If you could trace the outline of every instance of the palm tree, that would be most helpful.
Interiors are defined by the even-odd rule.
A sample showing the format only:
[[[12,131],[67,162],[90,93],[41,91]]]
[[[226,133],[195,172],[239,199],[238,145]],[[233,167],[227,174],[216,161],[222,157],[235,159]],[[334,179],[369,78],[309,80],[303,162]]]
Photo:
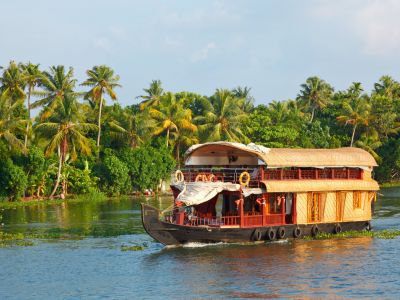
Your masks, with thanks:
[[[28,138],[28,134],[30,130],[31,122],[31,96],[34,91],[35,87],[39,84],[42,77],[42,73],[39,69],[39,64],[32,64],[30,61],[29,63],[20,65],[23,72],[23,77],[26,84],[28,88],[27,100],[28,116],[28,121],[27,123],[25,136],[24,143],[25,149],[27,146]]]
[[[159,80],[153,80],[150,85],[151,86],[147,89],[143,89],[146,93],[146,95],[144,95],[138,96],[143,99],[142,103],[140,105],[140,109],[143,110],[147,107],[157,106],[160,104],[161,98],[164,93],[164,91],[162,87],[162,82]]]
[[[374,88],[374,93],[385,96],[392,100],[395,97],[399,97],[400,95],[400,86],[399,82],[395,81],[392,77],[388,76],[383,76],[379,79],[379,83],[375,83]]]
[[[148,115],[147,111],[140,112],[136,111],[130,111],[128,110],[123,112],[123,119],[121,122],[115,121],[111,121],[109,124],[111,129],[116,136],[128,142],[131,148],[135,148],[139,146],[145,142],[145,140],[149,138],[154,130],[154,120]]]
[[[167,147],[174,144],[174,143],[184,131],[188,131],[192,135],[197,132],[197,127],[192,121],[192,111],[189,109],[185,109],[180,101],[177,101],[174,94],[169,92],[162,96],[160,103],[158,107],[151,107],[149,110],[150,116],[155,120],[155,126],[154,135],[159,135],[166,132],[166,143]]]
[[[369,152],[375,159],[379,164],[381,160],[380,156],[374,151],[382,145],[382,143],[379,139],[379,135],[377,131],[375,130],[370,130],[370,132],[364,133],[361,136],[360,140],[356,141],[355,144],[356,146],[365,150]]]
[[[12,104],[10,99],[5,96],[4,94],[0,94],[0,140],[3,140],[11,149],[26,151],[23,142],[19,139],[18,134],[23,133],[26,120],[16,117],[14,111],[19,108],[23,104],[23,99],[13,103]]]
[[[110,67],[103,65],[98,66],[94,66],[91,70],[87,70],[86,74],[89,78],[80,85],[92,87],[85,95],[85,99],[91,99],[98,104],[98,126],[97,147],[101,146],[100,145],[101,131],[101,125],[102,109],[104,100],[103,95],[104,93],[108,95],[112,100],[116,100],[117,96],[114,90],[117,86],[118,87],[122,86],[118,84],[119,76],[114,74],[114,71]]]
[[[203,140],[208,141],[218,141],[222,140],[234,142],[247,142],[248,139],[243,132],[241,128],[244,122],[248,118],[246,113],[244,113],[242,109],[243,105],[243,99],[239,99],[233,96],[229,90],[217,89],[214,95],[209,100],[208,104],[205,103],[206,106],[204,115],[196,117],[195,120],[203,137]]]
[[[97,126],[89,123],[81,122],[82,115],[79,111],[79,105],[77,102],[76,97],[70,94],[66,94],[63,98],[58,97],[54,98],[57,103],[54,104],[56,108],[53,113],[49,118],[48,121],[37,125],[35,129],[46,137],[51,137],[45,149],[45,155],[49,156],[56,150],[59,157],[59,159],[56,183],[53,190],[50,195],[51,199],[55,194],[59,185],[62,169],[68,155],[70,155],[72,160],[76,160],[78,152],[88,155],[91,153],[90,140],[85,136],[88,131],[93,130],[97,130]]]
[[[0,79],[0,90],[5,98],[10,99],[9,104],[11,105],[16,102],[20,100],[24,100],[26,96],[24,91],[25,85],[25,80],[20,68],[14,61],[11,61],[8,67],[4,70],[1,78]]]
[[[244,99],[243,103],[242,110],[247,113],[251,113],[254,108],[254,97],[250,94],[251,90],[251,88],[244,86],[246,87],[242,87],[238,86],[238,87],[233,89],[232,92],[235,97],[239,99]]]
[[[348,90],[348,100],[343,100],[342,107],[343,111],[341,115],[336,118],[340,123],[344,123],[345,125],[350,124],[353,126],[350,147],[353,147],[354,139],[357,127],[361,125],[368,125],[370,120],[370,112],[371,108],[366,96],[361,95],[362,89],[361,85],[357,83],[353,83],[351,87]]]
[[[65,66],[60,65],[58,66],[52,66],[48,72],[44,71],[41,77],[40,81],[40,85],[43,89],[43,93],[40,93],[41,99],[36,101],[31,106],[33,109],[44,105],[44,109],[41,115],[41,120],[47,119],[54,111],[57,107],[57,104],[62,103],[63,99],[67,96],[75,96],[78,94],[74,90],[76,82],[76,79],[73,78],[73,69],[70,67],[66,73]]]
[[[331,99],[331,95],[333,90],[331,86],[323,80],[315,76],[313,77],[309,77],[304,84],[301,85],[301,90],[296,99],[307,109],[311,110],[311,115],[310,124],[313,120],[315,115],[316,110],[320,110],[330,104]]]

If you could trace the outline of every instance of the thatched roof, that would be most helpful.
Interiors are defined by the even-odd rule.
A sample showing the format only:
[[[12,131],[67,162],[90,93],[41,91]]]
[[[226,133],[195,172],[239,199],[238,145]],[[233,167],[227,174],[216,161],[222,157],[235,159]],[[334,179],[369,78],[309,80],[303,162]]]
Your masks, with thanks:
[[[271,181],[261,181],[265,187],[267,192],[298,192],[339,191],[375,191],[379,190],[379,184],[374,180],[298,180],[284,181],[275,180]]]
[[[352,167],[370,167],[377,166],[375,159],[366,151],[359,148],[351,147],[332,149],[302,149],[280,148],[268,148],[253,144],[246,145],[238,143],[220,142],[207,143],[195,145],[188,149],[186,153],[187,158],[192,157],[201,157],[219,155],[255,156],[262,160],[269,167],[341,167],[345,166]]]

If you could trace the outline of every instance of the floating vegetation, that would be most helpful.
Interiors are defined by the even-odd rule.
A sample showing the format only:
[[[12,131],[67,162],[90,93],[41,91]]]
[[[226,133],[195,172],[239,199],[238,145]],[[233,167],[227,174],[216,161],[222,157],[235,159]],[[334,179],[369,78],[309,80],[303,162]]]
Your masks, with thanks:
[[[121,251],[141,251],[147,248],[147,244],[145,243],[141,244],[143,245],[132,245],[130,246],[126,245],[122,245],[121,247]]]
[[[320,233],[315,237],[306,236],[304,239],[311,240],[321,240],[325,239],[342,238],[366,237],[372,237],[382,239],[393,239],[399,236],[400,236],[400,230],[394,230],[384,229],[386,230],[369,231],[363,230],[365,231],[347,231],[340,233],[336,234],[332,233]]]

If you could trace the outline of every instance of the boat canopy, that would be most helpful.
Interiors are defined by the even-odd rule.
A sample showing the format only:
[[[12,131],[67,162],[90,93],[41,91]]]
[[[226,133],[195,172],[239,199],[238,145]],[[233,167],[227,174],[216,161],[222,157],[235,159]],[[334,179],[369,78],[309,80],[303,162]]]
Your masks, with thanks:
[[[174,185],[180,192],[176,199],[178,201],[183,203],[188,206],[194,205],[198,205],[205,202],[209,201],[220,193],[224,191],[234,192],[238,192],[242,190],[244,196],[246,197],[252,194],[261,194],[265,192],[265,189],[257,188],[246,188],[242,187],[238,184],[231,183],[227,182],[190,182],[186,183]]]
[[[268,168],[301,167],[331,168],[338,167],[354,167],[371,170],[377,163],[371,154],[364,150],[359,148],[351,147],[332,149],[303,149],[281,148],[267,148],[263,146],[254,144],[253,143],[246,145],[238,143],[222,142],[209,142],[211,143],[198,144],[191,147],[185,152],[186,159],[185,163],[187,166],[196,165],[267,165]]]
[[[364,191],[375,191],[379,190],[379,184],[374,180],[371,179],[367,180],[300,180],[284,181],[278,180],[266,181],[262,181],[262,183],[265,187],[266,191],[270,193],[279,192],[299,192],[340,191],[351,191],[355,190]]]

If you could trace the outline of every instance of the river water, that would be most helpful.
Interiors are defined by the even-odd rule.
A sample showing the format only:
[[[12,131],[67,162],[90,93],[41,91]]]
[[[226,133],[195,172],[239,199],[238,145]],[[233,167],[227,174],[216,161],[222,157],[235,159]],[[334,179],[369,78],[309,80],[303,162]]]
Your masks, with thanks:
[[[208,245],[194,244],[177,248],[165,248],[150,238],[143,230],[140,217],[140,202],[145,202],[163,209],[171,205],[171,197],[158,199],[127,199],[98,203],[75,203],[46,206],[33,206],[2,211],[4,225],[1,230],[12,232],[44,232],[48,233],[67,232],[85,236],[80,239],[71,240],[55,239],[35,239],[33,246],[24,247],[18,246],[0,248],[0,299],[139,299],[162,298],[194,299],[211,298],[366,298],[394,299],[400,297],[400,238],[389,240],[365,237],[361,238],[320,240],[295,240],[253,245],[227,244]],[[400,188],[388,188],[381,191],[384,195],[378,199],[373,225],[375,229],[400,229]],[[145,245],[145,249],[138,251],[122,251],[122,246]]]

